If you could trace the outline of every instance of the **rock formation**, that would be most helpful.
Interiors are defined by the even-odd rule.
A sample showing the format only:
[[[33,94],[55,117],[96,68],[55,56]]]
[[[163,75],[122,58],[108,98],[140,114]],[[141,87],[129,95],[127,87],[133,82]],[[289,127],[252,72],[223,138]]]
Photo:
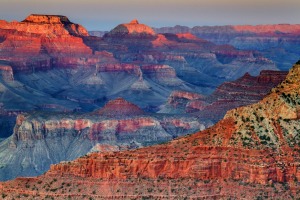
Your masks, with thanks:
[[[300,128],[299,119],[300,65],[295,65],[290,71],[285,80],[273,89],[271,93],[258,103],[248,106],[237,108],[229,111],[223,119],[212,127],[201,132],[174,140],[166,144],[152,146],[131,151],[107,153],[91,153],[72,162],[65,162],[52,166],[46,174],[36,178],[22,178],[0,184],[2,192],[11,198],[18,195],[26,195],[32,197],[37,195],[41,197],[48,196],[63,198],[63,195],[71,195],[81,198],[88,196],[94,198],[171,198],[175,197],[190,198],[280,198],[291,199],[299,197],[299,147],[300,141],[299,132]],[[88,185],[89,189],[79,192]]]
[[[101,109],[87,114],[56,113],[38,112],[27,114],[23,113],[18,115],[13,135],[0,144],[1,151],[0,156],[1,160],[0,179],[5,180],[11,179],[20,176],[28,176],[39,175],[48,170],[51,164],[75,159],[90,152],[105,149],[111,149],[118,150],[135,148],[168,141],[176,137],[192,133],[205,127],[196,118],[187,116],[154,115],[145,113],[144,111],[135,105],[121,98],[110,101]]]
[[[41,34],[51,36],[73,35],[76,36],[88,36],[88,34],[87,30],[83,27],[81,25],[72,23],[66,16],[56,15],[33,14],[31,15],[30,15],[25,19],[21,22],[12,22],[10,23],[6,22],[0,23],[1,28],[6,29],[14,29],[18,31],[23,32],[37,34]]]
[[[140,24],[138,21],[138,20],[135,19],[130,22],[131,23],[121,24],[119,25],[109,32],[110,33],[105,34],[105,37],[121,37],[132,36],[137,37],[135,36],[144,37],[151,36],[155,35],[155,34],[154,30],[150,27],[144,24]]]
[[[129,102],[122,98],[117,98],[117,99],[110,101],[102,108],[99,110],[95,112],[100,115],[111,116],[117,117],[124,116],[140,115],[144,114],[144,111],[135,105]]]
[[[83,65],[88,66],[95,65],[106,57],[102,55],[93,55],[91,48],[85,45],[82,38],[88,36],[87,30],[80,25],[70,22],[68,18],[64,16],[50,15],[31,15],[21,22],[5,22],[0,23],[0,38],[3,38],[0,44],[0,48],[4,51],[0,51],[0,60],[5,60],[10,62],[15,71],[30,71],[50,69],[54,67],[75,67]],[[111,56],[110,61],[114,62],[114,60]]]

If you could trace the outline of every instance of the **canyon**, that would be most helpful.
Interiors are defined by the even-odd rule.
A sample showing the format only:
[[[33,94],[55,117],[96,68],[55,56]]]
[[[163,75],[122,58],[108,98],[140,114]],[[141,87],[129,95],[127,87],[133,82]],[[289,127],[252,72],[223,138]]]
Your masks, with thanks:
[[[262,71],[259,77],[253,77],[248,74],[233,82],[227,82],[223,84],[210,96],[205,96],[195,93],[184,91],[177,91],[173,92],[164,108],[157,113],[147,113],[137,106],[121,98],[110,101],[102,108],[87,114],[73,113],[68,112],[62,113],[46,107],[43,110],[28,114],[22,113],[18,115],[16,125],[14,126],[13,135],[3,142],[0,146],[1,152],[0,156],[1,160],[0,176],[2,180],[12,179],[18,176],[30,176],[39,175],[48,170],[51,164],[74,159],[97,149],[103,145],[107,145],[114,150],[121,150],[146,146],[168,141],[179,136],[190,134],[208,127],[212,125],[222,118],[229,109],[244,105],[248,105],[262,99],[274,86],[283,81],[287,73],[276,71]],[[129,73],[135,73],[140,75],[142,69],[150,76],[158,77],[155,72],[156,68],[160,68],[169,70],[168,66],[145,66],[141,68],[137,66],[127,65],[111,65],[98,70],[102,72],[126,70]],[[142,79],[136,81],[143,86]],[[149,88],[139,86],[139,88],[149,90]],[[165,74],[161,80],[168,78]],[[15,170],[11,172],[12,166]],[[137,86],[136,82],[132,85]],[[45,157],[42,155],[50,155]]]
[[[120,24],[110,31],[89,33],[83,26],[72,22],[66,16],[56,15],[31,14],[21,22],[0,20],[0,181],[1,198],[53,198],[57,199],[156,198],[239,198],[282,197],[289,199],[299,196],[299,135],[299,88],[300,66],[297,62],[288,74],[287,70],[299,57],[299,41],[300,27],[295,25],[234,26],[212,27],[194,27],[152,28],[135,20]]]
[[[66,112],[90,112],[101,107],[109,100],[122,97],[145,110],[153,113],[158,112],[173,90],[180,90],[199,93],[205,95],[212,93],[217,87],[225,81],[231,81],[239,78],[247,72],[257,76],[261,70],[274,70],[278,69],[272,61],[253,51],[238,50],[231,46],[217,45],[190,34],[158,34],[150,27],[135,20],[129,23],[121,24],[101,37],[90,36],[84,27],[70,21],[66,16],[32,14],[20,22],[15,21],[9,22],[0,20],[0,55],[1,75],[0,79],[1,89],[1,106],[0,125],[4,128],[0,137],[4,138],[11,135],[17,114],[36,110]]]
[[[0,188],[5,197],[54,197],[58,199],[69,197],[77,199],[89,197],[94,198],[180,198],[215,198],[219,199],[226,198],[276,198],[293,199],[299,196],[299,134],[300,126],[299,121],[300,63],[293,66],[285,80],[271,90],[273,91],[257,103],[247,106],[236,108],[227,112],[224,118],[212,127],[194,134],[181,137],[164,144],[134,150],[118,152],[97,152],[89,154],[73,161],[52,165],[48,172],[36,178],[19,178],[15,180],[2,183]],[[89,185],[87,191],[82,189]]]
[[[29,114],[25,113],[18,115],[12,136],[5,140],[0,145],[0,180],[7,180],[15,178],[19,176],[34,176],[39,175],[48,170],[51,164],[73,160],[90,152],[99,151],[104,145],[108,149],[118,150],[131,149],[165,142],[177,137],[205,129],[205,125],[200,123],[195,117],[158,114],[150,114],[145,112],[135,105],[122,98],[118,98],[110,101],[101,109],[88,113],[81,114],[55,113],[38,111]]]

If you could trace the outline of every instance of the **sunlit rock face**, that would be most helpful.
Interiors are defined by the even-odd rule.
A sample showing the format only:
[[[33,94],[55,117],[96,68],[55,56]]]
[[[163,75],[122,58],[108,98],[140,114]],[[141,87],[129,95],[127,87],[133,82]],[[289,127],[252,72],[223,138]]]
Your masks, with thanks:
[[[0,38],[3,38],[0,44],[1,49],[0,56],[1,60],[9,61],[15,71],[22,71],[31,72],[37,70],[48,70],[57,67],[65,67],[90,66],[95,65],[103,59],[107,59],[107,55],[100,54],[94,55],[91,48],[84,44],[82,37],[88,36],[88,33],[86,29],[80,25],[70,22],[68,18],[64,16],[54,15],[38,15],[34,14],[29,16],[21,22],[8,22],[2,21],[0,24]],[[113,57],[109,59],[113,62]]]
[[[155,31],[150,27],[144,24],[141,24],[137,21],[139,20],[134,19],[129,23],[121,24],[116,27],[108,33],[104,35],[106,36],[104,37],[112,37],[129,36],[151,36],[155,35]]]
[[[32,23],[52,24],[64,24],[71,23],[67,17],[66,16],[56,15],[48,15],[32,14],[33,15],[29,15],[23,22]]]
[[[299,134],[300,126],[299,119],[300,65],[297,64],[292,68],[284,81],[276,87],[263,100],[251,105],[234,109],[228,112],[222,120],[210,128],[194,134],[174,140],[166,144],[157,145],[130,151],[107,153],[93,153],[70,162],[63,162],[52,166],[46,174],[36,178],[24,178],[1,184],[2,191],[7,193],[13,189],[14,193],[8,193],[11,197],[24,194],[34,196],[35,194],[29,192],[34,184],[38,189],[38,195],[60,196],[64,190],[57,186],[68,183],[71,190],[68,194],[105,198],[110,197],[147,197],[151,198],[155,197],[166,198],[176,196],[199,198],[227,198],[231,197],[238,198],[260,198],[262,194],[266,197],[292,199],[300,196],[298,183],[300,179],[299,152],[300,139]],[[93,186],[83,193],[79,192],[87,184]],[[43,188],[51,182],[48,190]],[[53,186],[51,180],[56,182]],[[42,186],[36,186],[38,182]],[[85,183],[81,182],[84,177]],[[96,190],[101,186],[101,190]]]
[[[82,26],[81,25],[72,23],[66,16],[56,15],[49,15],[35,14],[31,14],[33,15],[29,15],[26,19],[21,22],[16,22],[8,23],[6,27],[4,26],[5,28],[16,29],[16,30],[25,32],[30,33],[43,34],[64,35],[70,35],[68,34],[79,36],[88,36],[88,33],[86,29]]]

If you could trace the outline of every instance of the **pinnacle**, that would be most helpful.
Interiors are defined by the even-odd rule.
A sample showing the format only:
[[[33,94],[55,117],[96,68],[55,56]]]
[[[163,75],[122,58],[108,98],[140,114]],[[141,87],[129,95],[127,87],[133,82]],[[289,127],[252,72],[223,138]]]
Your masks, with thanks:
[[[136,19],[135,19],[131,21],[130,24],[139,24],[138,20]]]

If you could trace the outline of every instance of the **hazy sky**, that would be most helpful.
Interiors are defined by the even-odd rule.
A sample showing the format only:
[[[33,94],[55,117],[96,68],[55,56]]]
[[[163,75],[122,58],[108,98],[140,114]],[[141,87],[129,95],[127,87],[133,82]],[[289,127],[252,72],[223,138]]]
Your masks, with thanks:
[[[71,21],[81,24],[89,30],[109,30],[117,25],[121,23],[128,22],[136,17],[140,22],[155,27],[181,25],[191,26],[200,25],[215,25],[238,24],[248,24],[289,23],[300,24],[300,0],[79,0],[0,0],[0,19],[10,20],[22,20],[28,15],[32,13],[43,14],[58,14],[68,16]]]

